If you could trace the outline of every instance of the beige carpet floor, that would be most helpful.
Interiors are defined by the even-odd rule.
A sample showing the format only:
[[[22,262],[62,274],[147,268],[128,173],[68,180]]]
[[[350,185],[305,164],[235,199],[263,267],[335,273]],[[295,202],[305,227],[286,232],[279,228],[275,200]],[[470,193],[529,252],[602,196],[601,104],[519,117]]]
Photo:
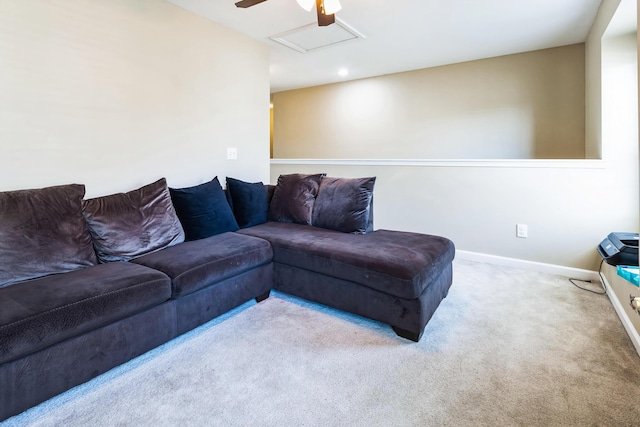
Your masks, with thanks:
[[[454,284],[417,344],[398,338],[388,326],[277,293],[259,305],[252,302],[110,372],[5,422],[6,426],[420,426],[640,426],[640,359],[606,296],[600,296],[577,289],[564,277],[465,261],[455,261]]]

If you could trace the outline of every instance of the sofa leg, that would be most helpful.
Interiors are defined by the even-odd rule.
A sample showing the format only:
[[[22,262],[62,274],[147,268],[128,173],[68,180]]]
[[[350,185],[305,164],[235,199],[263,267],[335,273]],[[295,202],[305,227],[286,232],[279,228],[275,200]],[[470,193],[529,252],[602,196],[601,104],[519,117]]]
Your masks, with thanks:
[[[260,295],[255,298],[256,302],[258,303],[266,299],[270,296],[270,290]]]
[[[422,335],[422,331],[418,333],[410,331],[400,328],[393,326],[392,327],[393,329],[397,335],[401,337],[418,343]]]

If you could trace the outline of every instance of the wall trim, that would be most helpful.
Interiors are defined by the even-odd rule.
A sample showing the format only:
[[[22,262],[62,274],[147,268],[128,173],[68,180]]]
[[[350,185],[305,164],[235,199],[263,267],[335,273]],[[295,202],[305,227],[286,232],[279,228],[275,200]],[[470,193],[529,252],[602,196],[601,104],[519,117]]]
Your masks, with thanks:
[[[568,169],[606,169],[606,161],[598,159],[293,159],[275,158],[270,161],[272,165],[325,165],[348,166],[408,166],[431,167],[469,167],[492,168],[548,168],[555,169],[559,168]]]
[[[519,268],[528,270],[532,270],[546,273],[560,275],[582,280],[589,280],[597,282],[601,282],[598,272],[594,271],[545,263],[493,255],[467,251],[461,250],[456,250],[456,257],[459,259],[480,262],[485,262],[493,264]]]
[[[627,313],[622,306],[622,304],[618,298],[616,297],[614,292],[606,278],[606,276],[602,275],[602,279],[608,296],[614,308],[633,344],[639,356],[640,354],[640,336],[633,325]]]

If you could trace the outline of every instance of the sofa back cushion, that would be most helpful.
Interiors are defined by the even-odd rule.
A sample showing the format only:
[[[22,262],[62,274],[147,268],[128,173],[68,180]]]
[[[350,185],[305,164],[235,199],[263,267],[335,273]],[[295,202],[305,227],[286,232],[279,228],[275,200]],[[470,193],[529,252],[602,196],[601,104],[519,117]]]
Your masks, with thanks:
[[[336,178],[324,177],[321,182],[313,211],[313,226],[349,233],[364,234],[369,231],[371,213],[371,209],[375,177],[361,178]]]
[[[98,258],[100,262],[126,261],[183,242],[185,237],[183,229],[172,204],[166,181],[163,177],[156,182],[126,193],[121,193],[85,200],[83,204],[84,215],[88,225]]]
[[[66,272],[97,264],[87,226],[83,218],[81,204],[85,191],[84,185],[73,184],[37,189],[12,191],[0,193],[0,288],[22,281],[53,274]]]
[[[251,183],[228,177],[226,178],[227,188],[227,198],[239,227],[242,228],[253,226],[267,222],[269,205],[267,187],[261,182]]]
[[[176,189],[169,188],[172,201],[185,233],[185,239],[189,241],[203,239],[217,234],[239,230],[238,225],[217,177],[211,181],[193,187]]]
[[[299,174],[291,174],[287,175],[280,175],[272,197],[269,209],[269,220],[273,221],[303,224],[311,225],[313,208],[321,181],[325,174],[315,174],[311,175]]]

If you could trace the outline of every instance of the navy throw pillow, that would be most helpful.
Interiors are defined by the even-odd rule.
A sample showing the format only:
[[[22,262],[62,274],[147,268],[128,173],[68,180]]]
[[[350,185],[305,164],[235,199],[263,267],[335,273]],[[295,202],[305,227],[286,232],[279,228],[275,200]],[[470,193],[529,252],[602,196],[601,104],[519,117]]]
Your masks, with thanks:
[[[269,206],[266,188],[262,182],[252,183],[245,182],[234,178],[227,177],[227,194],[235,217],[240,228],[246,228],[267,222]]]
[[[186,240],[191,241],[206,238],[218,234],[231,231],[237,231],[239,228],[217,177],[211,181],[193,187],[176,189],[170,188],[171,198],[178,217],[182,224],[185,234]]]

